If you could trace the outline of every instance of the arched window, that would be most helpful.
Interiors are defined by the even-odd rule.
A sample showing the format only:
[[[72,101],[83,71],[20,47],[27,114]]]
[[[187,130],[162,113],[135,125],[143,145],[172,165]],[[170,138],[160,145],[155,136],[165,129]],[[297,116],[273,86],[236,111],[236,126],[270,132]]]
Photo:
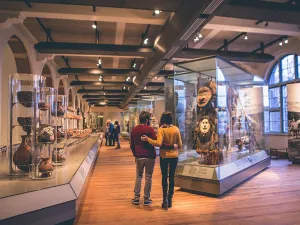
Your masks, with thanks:
[[[280,59],[275,65],[270,75],[269,82],[269,111],[267,116],[265,113],[265,131],[268,132],[287,133],[288,131],[287,101],[287,90],[286,85],[290,83],[300,82],[300,73],[299,75],[300,67],[300,56],[296,55],[287,55]]]

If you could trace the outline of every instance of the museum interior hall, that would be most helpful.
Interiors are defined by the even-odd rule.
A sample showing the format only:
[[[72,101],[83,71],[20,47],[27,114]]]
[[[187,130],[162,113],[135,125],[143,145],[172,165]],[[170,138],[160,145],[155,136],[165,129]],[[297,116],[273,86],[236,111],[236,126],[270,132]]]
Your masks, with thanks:
[[[0,0],[0,225],[76,225],[151,224],[268,225],[300,225],[300,198],[300,0]]]

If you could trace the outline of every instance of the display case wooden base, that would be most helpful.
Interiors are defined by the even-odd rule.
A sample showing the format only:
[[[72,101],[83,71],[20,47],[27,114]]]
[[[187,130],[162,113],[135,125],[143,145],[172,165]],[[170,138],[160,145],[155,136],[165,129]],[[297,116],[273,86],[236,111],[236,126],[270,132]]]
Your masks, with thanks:
[[[185,165],[186,168],[182,168],[185,175],[175,175],[175,186],[179,187],[183,190],[190,191],[197,193],[216,197],[222,195],[243,182],[265,169],[271,164],[271,159],[263,150],[245,159],[240,160],[224,165],[213,167],[204,167],[202,168],[198,165]],[[191,176],[191,170],[194,173]]]

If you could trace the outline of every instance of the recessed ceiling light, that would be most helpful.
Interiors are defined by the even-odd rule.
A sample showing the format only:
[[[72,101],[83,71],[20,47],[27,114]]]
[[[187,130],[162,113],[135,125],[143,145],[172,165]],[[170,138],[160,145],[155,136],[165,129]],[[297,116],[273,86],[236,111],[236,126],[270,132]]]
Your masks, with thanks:
[[[154,14],[157,15],[158,15],[162,12],[159,10],[154,10]]]
[[[97,28],[97,22],[95,20],[93,24],[92,23],[92,28],[95,29]]]

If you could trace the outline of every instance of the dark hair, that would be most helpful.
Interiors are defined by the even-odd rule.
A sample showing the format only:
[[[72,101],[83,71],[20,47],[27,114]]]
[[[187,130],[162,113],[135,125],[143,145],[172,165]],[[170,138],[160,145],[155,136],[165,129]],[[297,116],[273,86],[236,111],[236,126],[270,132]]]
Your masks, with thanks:
[[[173,123],[173,120],[171,112],[169,112],[167,111],[163,113],[160,120],[160,126],[164,124],[165,124],[169,125]]]
[[[144,124],[146,121],[147,119],[149,121],[151,117],[151,113],[144,111],[142,111],[139,116],[139,120],[141,124]]]
[[[116,123],[114,124],[119,125],[119,122],[117,121],[114,122]]]

